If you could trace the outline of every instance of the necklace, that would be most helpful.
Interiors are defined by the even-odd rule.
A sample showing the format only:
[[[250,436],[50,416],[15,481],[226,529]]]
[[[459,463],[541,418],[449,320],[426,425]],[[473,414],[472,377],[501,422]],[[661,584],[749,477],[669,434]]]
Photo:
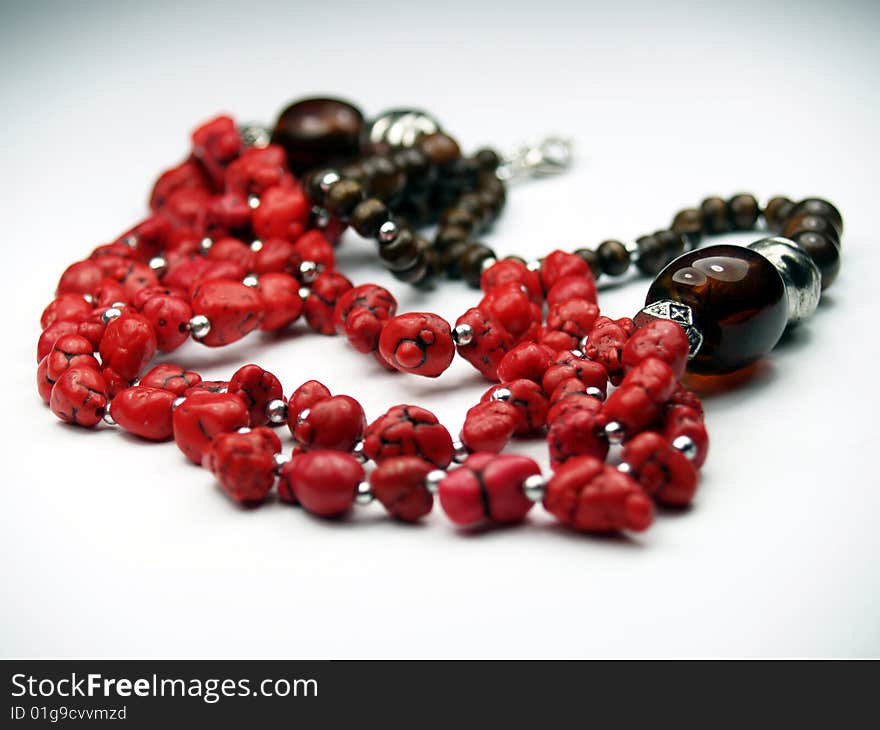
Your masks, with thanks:
[[[503,211],[506,182],[520,176],[546,174],[566,167],[569,151],[565,141],[553,138],[503,157],[486,148],[470,156],[426,113],[395,109],[367,123],[358,108],[337,99],[307,99],[284,109],[272,131],[220,116],[195,130],[191,157],[161,175],[152,191],[149,218],[66,269],[41,319],[37,378],[39,394],[61,421],[92,428],[104,421],[147,440],[173,440],[189,459],[210,469],[231,499],[250,504],[263,502],[277,483],[278,498],[329,518],[376,499],[397,519],[413,522],[431,511],[435,494],[449,519],[460,525],[519,523],[538,501],[563,524],[588,532],[647,529],[656,504],[682,506],[692,501],[709,446],[700,400],[679,382],[686,371],[719,375],[746,367],[771,351],[785,329],[809,317],[839,270],[842,217],[827,200],[774,198],[762,208],[754,196],[710,197],[674,216],[671,226],[629,244],[606,240],[594,250],[554,251],[537,261],[498,257],[475,239]],[[276,331],[301,319],[318,334],[343,334],[351,346],[394,371],[439,378],[458,353],[494,384],[468,412],[458,442],[428,410],[408,404],[394,406],[369,424],[361,404],[310,379],[286,398],[279,378],[255,364],[244,365],[226,381],[207,381],[180,365],[148,365],[157,351],[172,352],[190,337],[208,347],[224,346],[255,330]],[[353,285],[335,266],[334,246],[347,226],[378,243],[378,259],[397,279],[418,286],[456,277],[483,291],[479,303],[451,324],[429,312],[398,313],[393,293],[375,284]],[[602,317],[597,304],[596,278],[621,276],[633,268],[654,278],[643,309],[632,319]],[[534,459],[502,452],[513,437],[546,434],[553,474],[545,478]],[[720,245],[696,248],[705,236],[761,227],[777,235],[743,247]],[[297,444],[287,455],[275,427],[287,424]],[[417,232],[436,223],[433,241]]]

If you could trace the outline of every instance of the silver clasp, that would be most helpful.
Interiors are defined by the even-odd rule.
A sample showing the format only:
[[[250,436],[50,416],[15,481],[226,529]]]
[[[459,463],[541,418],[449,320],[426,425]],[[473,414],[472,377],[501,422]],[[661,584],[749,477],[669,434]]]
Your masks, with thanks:
[[[527,143],[522,145],[503,157],[496,174],[500,180],[507,181],[528,177],[541,177],[559,174],[570,166],[573,158],[573,146],[571,140],[557,136],[549,136],[540,141]]]

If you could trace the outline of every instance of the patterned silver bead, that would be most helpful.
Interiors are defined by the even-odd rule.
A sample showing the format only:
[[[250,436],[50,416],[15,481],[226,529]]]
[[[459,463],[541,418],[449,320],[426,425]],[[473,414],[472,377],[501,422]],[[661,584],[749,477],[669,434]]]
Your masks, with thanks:
[[[302,261],[299,266],[298,272],[300,281],[305,284],[309,284],[314,282],[320,272],[321,268],[318,263],[311,261]]]
[[[697,445],[689,436],[681,435],[672,440],[672,447],[679,451],[689,460],[693,461],[697,456]]]
[[[122,312],[120,308],[116,306],[111,306],[104,311],[101,316],[102,321],[105,325],[117,318],[121,316]]]
[[[812,316],[818,305],[821,294],[821,274],[809,254],[792,241],[783,237],[770,237],[752,243],[748,247],[768,259],[778,271],[784,283],[787,301],[788,324],[796,324]]]
[[[364,506],[369,504],[373,501],[374,497],[368,481],[363,481],[358,484],[355,499],[356,504]]]
[[[453,441],[453,462],[459,464],[463,463],[467,459],[470,454],[469,449],[459,440]]]
[[[379,228],[377,238],[380,243],[385,244],[390,244],[398,237],[399,229],[397,223],[392,220],[386,220]]]
[[[523,491],[527,499],[533,502],[537,503],[542,502],[546,491],[547,480],[542,474],[535,474],[526,478],[523,483]]]
[[[287,454],[279,452],[274,454],[273,458],[274,462],[274,469],[276,474],[280,475],[285,465],[291,461],[291,456]]]
[[[622,425],[616,421],[610,421],[604,428],[604,433],[605,437],[610,444],[621,444],[625,438],[625,431]]]
[[[249,274],[243,278],[242,283],[246,286],[253,288],[257,288],[259,285],[259,280],[257,274]]]
[[[368,130],[369,139],[374,144],[384,143],[392,147],[410,147],[414,145],[423,137],[440,131],[440,126],[437,120],[426,112],[416,109],[392,109],[381,114],[370,122]]]
[[[266,406],[266,416],[269,422],[276,425],[285,423],[288,419],[289,411],[287,403],[281,399],[273,399],[268,402]]]
[[[471,344],[474,338],[474,331],[471,325],[462,323],[455,326],[452,330],[452,337],[453,341],[456,346],[465,346]]]
[[[148,264],[150,269],[159,274],[163,273],[167,268],[167,262],[165,258],[161,256],[155,256],[149,260]]]
[[[208,335],[211,329],[211,323],[205,315],[195,315],[189,320],[188,327],[193,338],[197,340],[201,340]]]
[[[440,484],[446,476],[446,471],[439,469],[429,471],[425,478],[425,485],[427,489],[431,494],[435,494],[438,492]]]

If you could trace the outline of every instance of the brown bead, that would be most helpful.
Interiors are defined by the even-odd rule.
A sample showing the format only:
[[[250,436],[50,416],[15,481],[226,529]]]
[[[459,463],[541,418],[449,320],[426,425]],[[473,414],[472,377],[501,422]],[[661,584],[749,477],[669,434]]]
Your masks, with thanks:
[[[792,238],[803,232],[813,232],[822,234],[829,238],[836,246],[840,247],[840,242],[838,234],[830,220],[820,216],[809,214],[801,214],[788,219],[782,231],[782,235],[788,238]]]
[[[733,371],[752,363],[769,352],[779,340],[787,324],[787,302],[783,280],[769,260],[747,248],[729,245],[716,245],[686,253],[664,269],[651,285],[646,300],[646,305],[668,299],[691,307],[694,327],[702,334],[702,343],[696,354],[689,362],[689,370],[700,373],[720,374]]]
[[[473,242],[469,239],[465,238],[458,240],[452,241],[446,250],[441,252],[441,262],[446,272],[449,279],[461,279],[461,274],[460,263]]]
[[[790,212],[790,217],[805,214],[819,216],[828,219],[834,227],[839,237],[843,232],[843,220],[840,212],[833,204],[826,200],[819,198],[807,198],[796,204]]]
[[[630,256],[624,244],[619,241],[613,240],[608,240],[599,245],[596,252],[602,271],[607,274],[613,276],[620,276],[628,270],[630,263]]]
[[[472,232],[476,229],[477,221],[473,213],[458,205],[445,210],[440,218],[440,224],[444,226],[452,226],[465,229]]]
[[[583,248],[574,251],[574,253],[582,259],[589,265],[594,277],[598,278],[603,272],[603,270],[597,252],[589,249]]]
[[[446,134],[442,133],[435,133],[425,136],[420,140],[419,145],[431,163],[438,166],[444,166],[449,164],[460,158],[461,152],[458,144],[453,138]]]
[[[418,251],[414,234],[409,228],[404,228],[399,231],[397,236],[392,242],[379,245],[379,255],[385,267],[392,272],[405,270],[415,265],[418,257]]]
[[[392,158],[395,165],[406,173],[408,184],[419,187],[429,182],[435,172],[427,156],[422,150],[417,147],[412,147],[395,151]]]
[[[791,238],[798,246],[808,253],[820,271],[822,281],[821,285],[824,290],[833,283],[839,273],[840,265],[840,252],[838,246],[826,235],[813,231],[802,231],[794,234]]]
[[[703,200],[700,207],[703,217],[704,231],[708,234],[718,234],[726,232],[730,230],[729,214],[729,206],[725,200],[716,196],[711,196]]]
[[[696,208],[687,208],[678,212],[674,218],[671,227],[674,232],[684,235],[690,240],[692,244],[697,244],[701,240],[703,233],[703,216],[701,211]]]
[[[772,232],[779,233],[782,229],[790,215],[795,205],[795,203],[788,198],[783,196],[775,196],[769,200],[764,209],[764,215],[767,226]]]
[[[665,252],[665,258],[664,265],[684,252],[685,242],[682,235],[671,230],[660,230],[652,234],[660,241],[664,248]]]
[[[470,285],[474,287],[479,287],[482,273],[483,262],[487,259],[496,257],[494,251],[485,245],[477,243],[471,243],[459,260],[459,270],[463,279]]]
[[[445,251],[454,243],[468,240],[470,236],[468,230],[456,226],[442,225],[438,228],[434,242],[436,248],[441,251]]]
[[[351,223],[358,234],[364,237],[375,237],[380,227],[389,218],[389,210],[387,206],[383,201],[376,198],[369,198],[359,203],[355,208],[351,217]]]
[[[636,265],[639,271],[645,275],[650,276],[656,275],[663,267],[667,262],[667,257],[664,245],[656,236],[652,235],[640,237],[636,242],[638,247],[638,257],[636,261]]]
[[[285,149],[291,170],[298,173],[317,166],[340,160],[348,160],[357,155],[364,123],[363,115],[355,106],[337,99],[323,98],[313,98],[299,101],[287,107],[278,118],[272,136],[272,142],[281,146]]]
[[[338,171],[333,168],[321,168],[308,173],[303,179],[303,183],[307,194],[312,203],[319,206],[323,205],[326,192],[322,186],[321,182],[325,175],[332,173],[338,175]]]
[[[733,196],[728,202],[730,221],[735,230],[751,230],[755,228],[758,216],[760,211],[758,201],[752,194],[742,193]]]
[[[347,179],[342,179],[331,186],[325,197],[324,206],[331,215],[347,220],[357,205],[363,200],[364,194],[362,185],[358,181]]]
[[[481,169],[490,171],[494,173],[497,169],[501,161],[500,157],[496,151],[490,148],[482,148],[473,156]]]
[[[430,267],[427,259],[424,255],[419,255],[413,265],[405,269],[392,271],[392,275],[397,279],[406,283],[416,285],[426,283],[430,276]]]
[[[374,156],[361,161],[367,180],[366,186],[369,195],[376,197],[393,204],[401,195],[406,185],[407,179],[405,172],[393,163],[388,157],[380,156]]]

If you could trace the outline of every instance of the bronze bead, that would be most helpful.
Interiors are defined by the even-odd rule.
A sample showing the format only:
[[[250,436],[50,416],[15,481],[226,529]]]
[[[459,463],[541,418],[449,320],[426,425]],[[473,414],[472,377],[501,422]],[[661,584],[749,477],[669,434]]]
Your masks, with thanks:
[[[730,221],[735,230],[751,230],[755,228],[760,209],[757,199],[753,195],[746,193],[742,193],[733,196],[728,202]]]
[[[363,199],[364,195],[363,188],[358,181],[343,178],[331,186],[325,197],[324,206],[331,215],[347,220],[355,208]]]
[[[624,244],[619,241],[613,240],[608,240],[600,244],[596,250],[596,254],[602,271],[611,276],[617,276],[621,275],[627,271],[630,265],[630,256]]]
[[[825,217],[809,214],[800,214],[789,218],[782,231],[782,235],[788,238],[792,238],[803,232],[813,232],[822,234],[829,238],[836,246],[840,247],[840,241],[839,236],[831,221]]]
[[[808,198],[797,203],[791,211],[790,216],[795,216],[803,214],[815,215],[828,219],[834,227],[839,238],[843,232],[843,220],[840,212],[833,204],[826,200],[818,198]]]
[[[718,234],[726,232],[730,230],[729,212],[729,206],[725,200],[717,196],[710,196],[703,200],[700,207],[703,217],[704,231],[708,234]]]
[[[279,116],[272,135],[272,142],[281,146],[285,149],[290,167],[296,174],[317,166],[341,160],[349,160],[357,155],[364,124],[363,115],[356,107],[342,100],[327,98],[313,98],[299,101],[288,106]]]
[[[777,196],[770,199],[764,209],[764,216],[769,230],[776,233],[780,233],[786,221],[789,217],[795,205],[795,203],[788,198],[783,196]]]
[[[359,234],[364,237],[375,237],[379,228],[389,217],[389,210],[387,206],[383,201],[376,198],[369,198],[359,203],[355,208],[351,217],[351,224],[357,232]]]
[[[838,247],[830,237],[822,233],[809,230],[804,230],[794,234],[791,238],[797,245],[808,253],[820,271],[823,290],[832,284],[838,275],[840,267],[840,252]]]
[[[697,244],[701,240],[703,233],[703,216],[701,211],[696,208],[687,208],[678,212],[674,218],[670,229],[685,236],[690,240],[692,244]]]

